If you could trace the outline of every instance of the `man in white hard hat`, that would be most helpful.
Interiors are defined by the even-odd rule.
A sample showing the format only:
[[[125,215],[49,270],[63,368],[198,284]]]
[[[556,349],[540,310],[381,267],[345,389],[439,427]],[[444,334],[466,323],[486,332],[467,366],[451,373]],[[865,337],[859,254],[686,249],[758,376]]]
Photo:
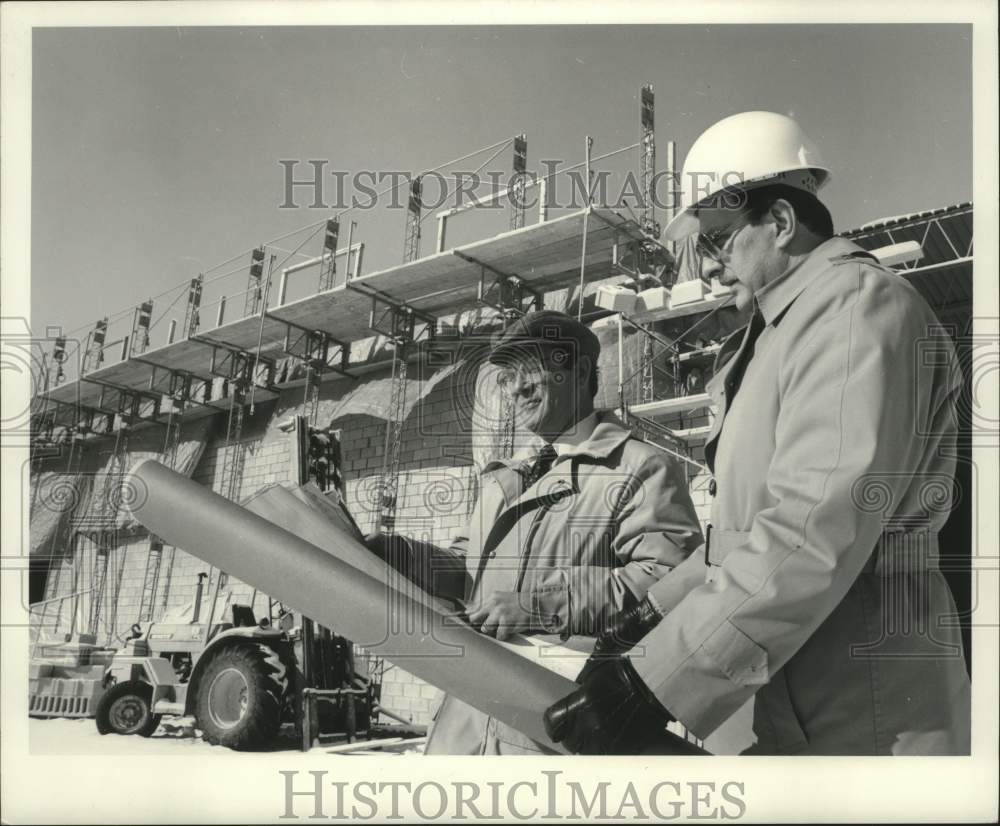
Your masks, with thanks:
[[[709,390],[718,409],[705,454],[718,483],[704,548],[651,588],[645,600],[604,635],[574,693],[549,709],[545,721],[551,736],[579,753],[636,751],[648,736],[651,709],[663,725],[674,718],[704,739],[753,696],[755,742],[751,754],[969,754],[970,688],[952,594],[937,565],[937,533],[951,509],[956,433],[954,404],[963,384],[952,346],[929,307],[909,283],[849,241],[834,236],[831,216],[815,194],[830,176],[816,148],[793,119],[773,113],[748,112],[719,121],[699,138],[685,161],[682,210],[665,230],[671,240],[697,233],[704,274],[732,286],[737,304],[752,310],[750,325],[724,342]]]

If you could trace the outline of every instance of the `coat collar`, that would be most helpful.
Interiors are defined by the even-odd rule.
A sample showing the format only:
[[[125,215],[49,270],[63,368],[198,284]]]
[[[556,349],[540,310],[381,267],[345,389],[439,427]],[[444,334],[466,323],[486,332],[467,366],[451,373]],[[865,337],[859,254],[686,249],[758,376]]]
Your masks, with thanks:
[[[855,257],[859,255],[870,256],[861,247],[843,237],[833,237],[818,245],[812,252],[757,293],[755,299],[767,325],[773,325],[797,297],[804,290],[820,275],[828,270],[831,262],[838,258]]]
[[[633,435],[612,412],[598,412],[597,417],[597,424],[590,436],[578,444],[565,447],[558,455],[555,464],[561,464],[564,460],[572,457],[585,456],[597,459],[605,459]],[[484,473],[506,467],[516,470],[522,470],[532,463],[537,455],[538,447],[533,445],[522,449],[510,457],[491,460],[483,469]]]

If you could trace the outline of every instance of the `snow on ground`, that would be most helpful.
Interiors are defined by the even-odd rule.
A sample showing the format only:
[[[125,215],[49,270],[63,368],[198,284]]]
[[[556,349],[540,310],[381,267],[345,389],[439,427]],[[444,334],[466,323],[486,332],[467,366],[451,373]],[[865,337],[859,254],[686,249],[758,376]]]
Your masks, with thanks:
[[[214,746],[204,741],[188,726],[179,725],[182,721],[176,718],[163,722],[152,737],[109,735],[99,735],[93,718],[29,718],[29,750],[32,755],[78,755],[121,756],[154,755],[158,756],[179,755],[208,756],[212,755],[229,756],[238,754],[241,758],[252,759],[263,754],[280,753],[285,756],[323,753],[324,745],[315,746],[310,753],[301,753],[298,741],[289,729],[267,752],[236,752],[221,746]],[[407,756],[419,754],[423,747],[423,742],[403,748],[387,749],[376,753],[388,755],[401,754]]]

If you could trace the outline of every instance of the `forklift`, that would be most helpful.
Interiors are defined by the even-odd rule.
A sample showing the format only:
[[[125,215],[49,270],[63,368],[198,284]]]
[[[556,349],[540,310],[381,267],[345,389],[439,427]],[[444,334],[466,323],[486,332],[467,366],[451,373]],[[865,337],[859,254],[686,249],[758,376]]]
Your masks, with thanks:
[[[284,724],[292,724],[305,752],[324,733],[344,733],[350,743],[361,732],[370,735],[381,713],[407,726],[409,722],[379,707],[382,665],[380,659],[356,669],[354,644],[307,619],[288,612],[268,599],[267,614],[258,620],[254,614],[255,590],[249,605],[232,603],[232,593],[223,588],[227,575],[213,568],[213,575],[199,574],[194,601],[177,615],[143,626],[134,624],[123,648],[113,655],[102,680],[103,694],[97,704],[96,723],[99,733],[150,736],[157,729],[163,715],[192,716],[205,741],[237,750],[261,749],[273,744]],[[292,421],[296,441],[298,477],[316,482],[323,490],[333,485],[339,461],[339,440],[335,431],[310,427],[303,416]],[[207,578],[213,583],[206,619],[201,621],[201,605]]]
[[[192,716],[205,741],[237,750],[264,749],[275,742],[284,723],[292,723],[312,734],[318,724],[347,732],[349,737],[369,727],[375,690],[371,680],[354,674],[352,645],[331,633],[318,642],[302,632],[311,625],[306,619],[296,626],[294,615],[281,609],[274,625],[269,615],[256,620],[251,606],[232,603],[230,592],[221,590],[226,576],[217,570],[206,618],[199,618],[206,573],[199,574],[194,603],[189,607],[190,617],[177,616],[145,626],[133,625],[130,637],[107,665],[102,684],[104,690],[96,710],[96,727],[101,734],[152,736],[164,715]],[[303,721],[303,694],[317,691],[306,678],[300,665],[318,657],[322,665],[323,714]]]

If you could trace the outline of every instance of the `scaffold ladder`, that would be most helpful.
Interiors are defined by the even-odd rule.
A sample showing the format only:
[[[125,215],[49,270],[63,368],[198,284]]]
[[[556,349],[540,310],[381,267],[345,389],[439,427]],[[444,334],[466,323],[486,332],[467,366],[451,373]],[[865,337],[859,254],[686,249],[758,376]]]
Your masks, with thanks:
[[[123,421],[116,431],[115,441],[100,495],[100,523],[97,527],[97,544],[93,577],[93,600],[89,628],[91,634],[98,634],[107,586],[109,561],[112,551],[112,545],[117,534],[117,520],[122,498],[122,486],[127,468],[129,425]],[[120,589],[120,576],[114,584],[112,611],[116,617],[118,593]],[[123,570],[127,547],[121,549],[121,564],[118,570]],[[108,642],[112,639],[114,631],[113,622],[109,625]]]

